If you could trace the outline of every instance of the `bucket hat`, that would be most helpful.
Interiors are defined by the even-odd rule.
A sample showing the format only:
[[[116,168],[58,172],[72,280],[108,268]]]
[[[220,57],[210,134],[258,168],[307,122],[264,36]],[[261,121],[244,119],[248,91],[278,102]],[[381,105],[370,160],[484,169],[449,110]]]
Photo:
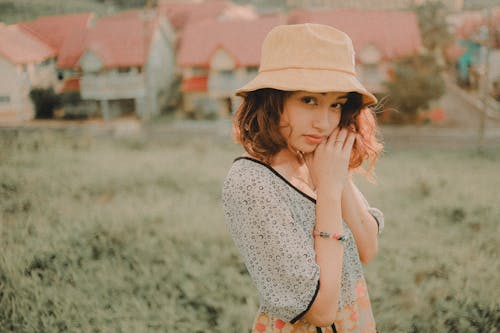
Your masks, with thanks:
[[[377,99],[361,83],[358,79],[355,72],[355,54],[352,42],[349,36],[343,32],[328,25],[305,23],[306,24],[284,25],[277,26],[270,31],[264,40],[261,51],[261,57],[259,70],[257,76],[247,84],[236,91],[236,95],[243,96],[249,92],[264,88],[271,88],[286,91],[333,92],[359,92],[363,97],[363,106],[377,104]]]

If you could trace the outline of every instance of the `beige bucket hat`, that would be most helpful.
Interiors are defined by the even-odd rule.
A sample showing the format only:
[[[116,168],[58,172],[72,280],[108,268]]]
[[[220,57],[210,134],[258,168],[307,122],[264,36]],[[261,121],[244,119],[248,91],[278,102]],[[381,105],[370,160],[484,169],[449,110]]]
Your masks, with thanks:
[[[318,24],[307,23],[294,25],[281,25],[274,28],[267,35],[262,46],[259,71],[256,77],[246,85],[236,91],[237,96],[243,96],[248,92],[264,88],[272,88],[285,91],[336,92],[357,92],[362,94],[364,106],[376,104],[377,100],[360,82],[356,76],[355,67],[354,48],[351,40],[347,34],[330,26]]]

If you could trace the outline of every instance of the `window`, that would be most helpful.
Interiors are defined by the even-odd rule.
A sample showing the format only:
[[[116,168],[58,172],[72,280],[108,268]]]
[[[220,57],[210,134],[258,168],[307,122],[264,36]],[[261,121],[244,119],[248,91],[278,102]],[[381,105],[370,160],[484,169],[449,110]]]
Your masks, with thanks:
[[[6,95],[0,95],[0,103],[9,103],[10,101],[10,96]]]
[[[207,73],[207,69],[202,67],[196,66],[195,66],[191,68],[192,72],[192,76],[197,76],[206,75]]]
[[[47,66],[51,64],[52,62],[52,58],[49,58],[40,63],[41,66]]]
[[[247,67],[246,70],[247,70],[247,74],[254,76],[256,76],[258,73],[258,67]]]
[[[233,74],[233,71],[231,70],[221,70],[218,72],[221,77],[227,78],[231,78]]]

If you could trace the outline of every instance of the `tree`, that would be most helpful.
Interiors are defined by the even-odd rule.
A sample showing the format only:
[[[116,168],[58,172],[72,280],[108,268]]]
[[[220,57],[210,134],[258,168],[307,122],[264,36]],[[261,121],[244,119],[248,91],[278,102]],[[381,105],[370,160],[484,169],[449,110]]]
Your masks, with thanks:
[[[440,1],[425,1],[424,3],[418,6],[414,7],[414,11],[416,12],[422,37],[423,44],[429,51],[433,52],[438,50],[442,51],[452,41],[452,37],[448,30],[445,14],[445,5]]]
[[[429,107],[431,102],[437,99],[443,95],[445,91],[445,84],[440,72],[440,67],[438,66],[434,57],[430,55],[418,55],[402,58],[395,61],[390,81],[383,83],[387,87],[389,103],[397,109],[402,117],[401,121],[415,121],[419,111]]]
[[[54,110],[61,105],[61,100],[59,95],[55,94],[53,88],[35,88],[31,90],[29,95],[35,107],[35,118],[40,119],[48,119],[53,118]]]

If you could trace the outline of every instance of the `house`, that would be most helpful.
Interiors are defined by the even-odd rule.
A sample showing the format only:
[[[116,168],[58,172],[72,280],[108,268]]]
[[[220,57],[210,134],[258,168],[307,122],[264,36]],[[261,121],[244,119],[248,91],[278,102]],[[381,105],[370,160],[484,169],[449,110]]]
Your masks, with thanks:
[[[223,0],[215,0],[211,1],[196,2],[182,1],[177,1],[173,2],[169,1],[160,1],[157,6],[159,12],[167,17],[172,26],[176,32],[182,31],[184,27],[191,23],[197,23],[209,19],[211,20],[216,18],[223,13],[224,9],[234,6],[231,1]]]
[[[53,83],[56,91],[61,92],[74,90],[78,90],[80,72],[75,59],[74,45],[82,45],[81,37],[90,26],[95,18],[93,13],[78,13],[76,14],[64,14],[38,17],[36,20],[23,22],[18,24],[24,31],[32,35],[49,46],[56,52],[57,58],[57,80]]]
[[[339,9],[326,11],[298,10],[290,12],[288,19],[289,24],[307,23],[307,22],[324,24],[332,26],[347,33],[351,37],[356,53],[356,69],[358,75],[367,89],[377,94],[384,92],[383,82],[388,80],[391,67],[391,61],[397,58],[420,53],[423,47],[417,16],[411,11],[391,11],[348,9]]]
[[[157,8],[160,14],[166,17],[173,27],[176,34],[175,49],[179,50],[180,38],[185,27],[191,24],[196,24],[206,20],[220,20],[220,21],[240,19],[245,20],[252,19],[256,19],[258,15],[257,11],[253,6],[249,5],[244,6],[235,4],[227,0],[217,0],[197,2],[181,1],[159,1]]]
[[[478,89],[481,83],[481,77],[487,67],[488,85],[491,90],[496,85],[500,84],[500,7],[494,7],[487,11],[466,11],[448,16],[447,20],[451,30],[456,39],[455,43],[446,50],[447,54],[448,60],[454,63],[457,82],[462,86],[474,89]]]
[[[190,114],[200,113],[204,115],[211,114],[226,115],[231,113],[240,101],[234,95],[234,91],[256,76],[260,60],[261,45],[268,32],[275,26],[286,23],[286,17],[277,16],[247,20],[236,19],[232,20],[208,20],[195,24],[188,25],[182,33],[178,55],[178,64],[182,69],[182,91],[184,99],[183,109]]]
[[[112,116],[126,112],[135,112],[140,119],[148,119],[158,114],[174,92],[170,89],[174,79],[175,61],[173,46],[173,31],[168,21],[155,10],[134,10],[116,15],[104,17],[96,21],[95,24],[80,34],[76,34],[67,51],[68,59],[68,64],[78,58],[76,66],[81,67],[82,75],[79,86],[82,99],[98,102],[103,117],[107,119]]]
[[[27,33],[17,25],[12,25],[8,26],[0,23],[0,122],[13,120],[15,121],[32,119],[35,115],[33,105],[29,96],[30,90],[37,87],[44,88],[49,87],[55,79],[55,63],[56,51],[52,48],[35,37]]]

